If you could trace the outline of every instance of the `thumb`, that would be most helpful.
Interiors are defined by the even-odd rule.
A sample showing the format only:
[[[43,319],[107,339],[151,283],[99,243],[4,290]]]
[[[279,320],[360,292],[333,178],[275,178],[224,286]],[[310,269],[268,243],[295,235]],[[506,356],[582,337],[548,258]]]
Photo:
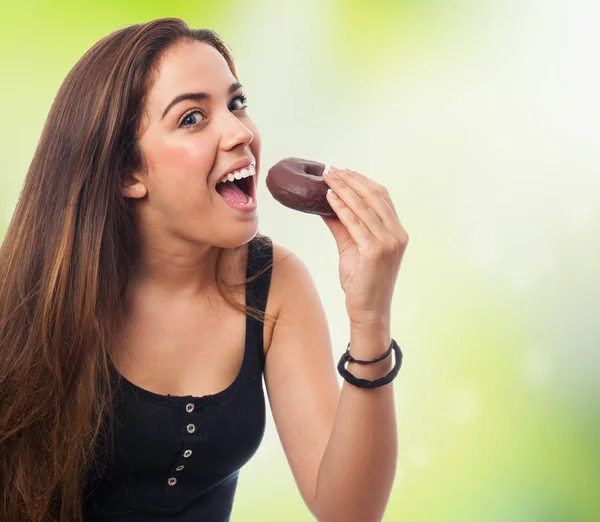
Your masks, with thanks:
[[[332,233],[336,242],[337,248],[340,255],[347,247],[348,249],[349,243],[353,245],[353,241],[345,225],[336,217],[320,216],[327,226]]]

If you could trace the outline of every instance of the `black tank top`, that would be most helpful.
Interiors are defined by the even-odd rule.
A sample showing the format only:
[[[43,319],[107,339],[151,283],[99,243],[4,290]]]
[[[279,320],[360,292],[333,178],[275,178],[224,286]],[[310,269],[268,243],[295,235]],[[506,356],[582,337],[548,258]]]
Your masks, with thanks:
[[[114,451],[108,458],[100,459],[99,464],[103,469],[99,479],[90,480],[84,502],[84,521],[89,522],[156,522],[160,521],[195,522],[225,522],[229,520],[240,470],[256,452],[262,440],[265,427],[265,401],[262,382],[264,368],[263,323],[246,315],[245,351],[240,371],[231,385],[216,394],[199,397],[160,395],[143,389],[121,377],[115,406]],[[272,262],[272,242],[266,237],[266,245],[262,246],[254,239],[248,244],[247,278],[258,272]],[[271,275],[270,268],[246,287],[246,304],[265,311]]]

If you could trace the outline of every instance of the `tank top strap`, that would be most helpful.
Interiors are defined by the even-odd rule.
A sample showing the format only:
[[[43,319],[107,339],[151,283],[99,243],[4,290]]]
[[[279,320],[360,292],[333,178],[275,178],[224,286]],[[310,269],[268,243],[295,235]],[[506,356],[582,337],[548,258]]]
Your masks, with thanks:
[[[265,313],[271,278],[273,257],[273,247],[271,239],[267,236],[260,236],[252,239],[248,245],[248,255],[247,272],[246,277],[249,278],[256,274],[260,274],[256,279],[246,285],[246,305]],[[248,326],[252,326],[254,330],[256,338],[256,347],[258,351],[261,372],[264,371],[265,360],[264,353],[264,326],[263,322],[248,316]]]

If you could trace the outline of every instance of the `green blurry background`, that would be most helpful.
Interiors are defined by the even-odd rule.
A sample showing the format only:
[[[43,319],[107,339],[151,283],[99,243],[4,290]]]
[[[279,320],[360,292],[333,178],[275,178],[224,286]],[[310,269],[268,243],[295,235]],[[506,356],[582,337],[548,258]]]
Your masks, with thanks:
[[[332,236],[318,217],[292,212],[272,200],[264,184],[267,167],[288,155],[307,157],[361,171],[388,188],[410,237],[394,296],[393,335],[404,350],[404,366],[395,383],[399,428],[398,473],[385,521],[468,522],[600,522],[600,365],[599,336],[600,172],[600,122],[599,3],[593,0],[476,0],[228,1],[164,1],[83,3],[64,1],[0,1],[0,238],[4,235],[49,108],[63,78],[83,53],[101,37],[123,26],[165,16],[179,16],[192,26],[215,28],[232,48],[263,142],[263,168],[259,186],[260,230],[299,254],[313,273],[329,319],[336,358],[344,351],[350,333],[337,276],[337,253]],[[241,474],[232,521],[312,521],[301,500],[270,416],[263,445]]]

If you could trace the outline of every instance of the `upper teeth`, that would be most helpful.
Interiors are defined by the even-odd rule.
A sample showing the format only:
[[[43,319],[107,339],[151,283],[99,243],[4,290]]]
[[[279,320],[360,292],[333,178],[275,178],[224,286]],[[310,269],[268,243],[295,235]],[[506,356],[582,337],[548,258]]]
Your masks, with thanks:
[[[237,171],[232,172],[224,176],[218,183],[223,183],[229,181],[234,181],[234,179],[238,179],[237,180],[251,176],[255,175],[255,165],[251,164],[249,167],[241,169]]]

